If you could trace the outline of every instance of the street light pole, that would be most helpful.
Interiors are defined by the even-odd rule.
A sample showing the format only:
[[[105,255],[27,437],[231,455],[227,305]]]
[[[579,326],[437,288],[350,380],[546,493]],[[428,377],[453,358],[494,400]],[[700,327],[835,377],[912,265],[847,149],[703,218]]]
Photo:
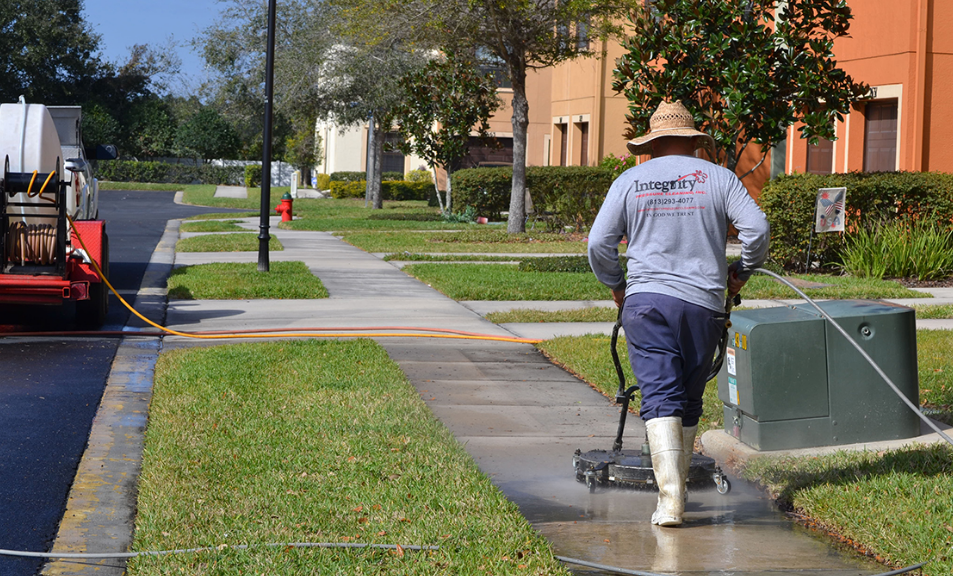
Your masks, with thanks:
[[[270,270],[268,245],[270,239],[269,230],[271,174],[272,137],[274,60],[275,44],[276,0],[268,0],[268,21],[265,84],[265,97],[263,143],[262,177],[261,186],[260,221],[258,272],[266,272]]]

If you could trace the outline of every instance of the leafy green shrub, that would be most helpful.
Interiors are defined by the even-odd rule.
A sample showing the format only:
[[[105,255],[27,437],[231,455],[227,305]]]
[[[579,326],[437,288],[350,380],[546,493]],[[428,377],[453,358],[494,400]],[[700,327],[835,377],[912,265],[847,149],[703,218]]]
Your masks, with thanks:
[[[901,172],[883,173],[854,173],[845,174],[815,175],[802,174],[781,176],[767,183],[762,191],[759,202],[772,226],[771,258],[787,269],[803,269],[814,220],[814,211],[818,188],[847,187],[846,210],[847,234],[852,234],[875,222],[889,222],[899,218],[934,219],[940,222],[953,222],[953,174]],[[815,236],[812,247],[812,258],[831,266],[841,261],[841,252],[844,246],[843,234],[826,233]]]
[[[244,169],[244,182],[246,187],[256,187],[261,185],[262,177],[262,165],[257,164],[246,165]]]
[[[512,175],[512,168],[504,167],[500,168],[485,168],[467,169],[454,172],[452,179],[452,203],[456,206],[472,206],[478,216],[486,217],[492,220],[500,220],[501,213],[509,210]]]
[[[362,181],[366,181],[366,173],[362,171],[361,172],[353,171],[342,171],[340,172],[334,172],[329,175],[331,181],[351,182]]]
[[[403,181],[383,181],[382,186],[382,199],[387,200],[427,200],[434,192],[434,185],[427,183],[418,183]],[[366,181],[360,181],[349,182],[343,181],[331,181],[329,185],[330,193],[333,198],[363,198],[366,192]]]
[[[417,170],[413,170],[407,173],[405,177],[406,180],[412,182],[422,182],[433,183],[433,178],[432,173],[426,170],[419,169]]]
[[[345,198],[359,198],[364,197],[366,190],[366,182],[362,181],[349,181],[331,180],[329,183],[329,188],[332,198],[340,199]]]
[[[400,181],[404,180],[404,175],[402,172],[390,171],[382,172],[382,181]]]
[[[330,176],[324,173],[320,173],[316,175],[316,190],[328,190],[330,186]]]
[[[194,183],[224,185],[232,184],[236,185],[241,183],[242,166],[231,166],[225,167],[206,164],[191,165],[149,161],[101,160],[96,162],[95,173],[100,180],[118,182],[169,183],[184,184],[190,184]]]
[[[913,221],[905,219],[865,227],[847,238],[842,253],[842,264],[845,271],[856,276],[881,278],[885,277],[916,277],[919,281],[942,279],[953,273],[953,234],[948,223],[942,226],[935,221]]]
[[[606,167],[527,167],[527,186],[530,191],[536,214],[547,213],[551,227],[557,229],[570,225],[578,230],[590,226],[603,202],[613,179],[613,173]],[[511,188],[512,169],[508,167],[461,170],[455,173],[453,180],[453,204],[459,206],[473,206],[478,215],[497,220],[509,207]]]
[[[468,206],[461,212],[443,214],[442,217],[443,221],[450,223],[475,223],[476,215],[474,208],[472,206]]]
[[[549,221],[551,228],[560,230],[566,226],[572,226],[578,231],[591,226],[615,177],[610,169],[597,167],[569,166],[567,167],[531,167],[527,169],[527,185],[530,190],[536,213],[550,213]]]

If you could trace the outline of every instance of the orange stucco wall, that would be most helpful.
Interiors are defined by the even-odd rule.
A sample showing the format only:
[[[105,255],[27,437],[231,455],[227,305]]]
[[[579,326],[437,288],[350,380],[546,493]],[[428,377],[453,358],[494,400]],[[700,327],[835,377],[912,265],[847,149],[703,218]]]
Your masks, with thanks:
[[[953,3],[943,0],[911,0],[904,2],[888,0],[866,0],[850,3],[854,14],[849,37],[835,41],[834,49],[839,65],[856,79],[879,89],[876,100],[896,100],[898,104],[898,170],[925,171],[953,171],[953,152],[944,140],[943,129],[952,119],[953,96],[947,88],[953,80],[953,38],[947,33],[953,25]],[[862,170],[864,166],[865,101],[855,106],[851,114],[835,126],[838,138],[835,144],[834,172]],[[807,144],[792,127],[788,149],[789,155],[787,172],[803,172],[806,168]]]

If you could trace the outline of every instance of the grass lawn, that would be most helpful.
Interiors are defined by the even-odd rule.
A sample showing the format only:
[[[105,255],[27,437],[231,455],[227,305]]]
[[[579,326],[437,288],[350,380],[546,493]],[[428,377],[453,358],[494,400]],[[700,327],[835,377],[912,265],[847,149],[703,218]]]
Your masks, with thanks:
[[[928,561],[922,572],[928,576],[945,576],[953,573],[953,484],[953,450],[946,444],[939,446],[906,448],[888,452],[840,453],[829,456],[754,460],[744,471],[745,478],[763,483],[782,505],[808,518],[808,524],[830,531],[840,540],[859,548],[881,560],[900,567]]]
[[[919,319],[948,319],[953,318],[953,305],[947,305],[915,305],[916,317]]]
[[[228,212],[226,213],[210,213],[193,215],[183,219],[188,221],[199,220],[207,220],[226,219],[243,218],[258,217],[260,212],[250,212],[242,213]]]
[[[578,309],[559,311],[549,311],[526,309],[518,309],[502,312],[494,312],[486,315],[486,319],[497,324],[508,323],[534,323],[557,322],[616,322],[618,315],[618,309],[614,307],[590,307]]]
[[[364,201],[360,199],[297,199],[294,204],[294,215],[301,218],[293,221],[281,223],[280,228],[299,230],[336,231],[357,230],[449,230],[470,228],[476,225],[443,222],[438,208],[428,207],[425,201],[385,201],[381,210],[375,210],[364,207]]]
[[[917,335],[917,350],[921,404],[931,409],[932,417],[953,425],[953,351],[953,330],[918,330]]]
[[[313,341],[233,345],[168,352],[159,358],[140,480],[134,550],[155,550],[237,544],[305,542],[349,542],[440,546],[439,551],[409,551],[277,548],[227,549],[202,554],[136,558],[129,563],[129,576],[169,574],[209,575],[214,574],[567,574],[546,542],[478,469],[457,441],[435,418],[386,352],[370,340],[345,342]]]
[[[199,221],[183,223],[180,228],[180,232],[219,232],[248,231],[236,224],[240,222],[239,220],[210,220],[208,221]]]
[[[204,235],[181,239],[176,243],[176,252],[227,252],[256,251],[259,249],[259,240],[256,233],[252,232]],[[276,237],[271,236],[268,244],[270,252],[283,250],[283,246]]]
[[[606,299],[611,293],[589,273],[522,272],[511,266],[495,264],[414,264],[403,268],[402,270],[456,300],[581,300]]]
[[[405,272],[419,279],[452,298],[459,300],[605,300],[610,298],[609,290],[597,281],[592,273],[548,272],[521,272],[514,267],[488,264],[415,264],[402,268]],[[824,278],[832,287],[804,291],[813,298],[879,298],[922,297],[923,295],[907,289],[895,282],[845,277],[819,277],[797,275],[801,279]],[[742,299],[776,298],[781,299],[798,299],[797,294],[769,278],[754,276],[742,292]],[[552,313],[550,321],[567,321],[558,319],[562,313]]]
[[[403,253],[394,253],[385,255],[382,259],[385,261],[424,262],[509,262],[520,261],[514,257],[503,255],[499,256],[487,255],[451,254],[425,254],[405,252]]]
[[[268,273],[258,272],[256,263],[215,263],[181,267],[173,270],[168,280],[169,297],[181,299],[304,299],[327,298],[328,294],[320,280],[311,273],[303,262],[271,262]]]
[[[570,235],[547,233],[539,233],[507,234],[505,230],[472,227],[458,232],[406,232],[402,231],[380,232],[350,232],[342,235],[344,240],[368,252],[432,252],[455,253],[465,252],[488,253],[562,253],[583,254],[586,250],[586,243]]]
[[[168,183],[148,183],[99,181],[99,188],[102,190],[120,190],[143,191],[184,191],[193,193],[210,194],[214,194],[216,185],[199,185]]]
[[[247,199],[236,198],[214,197],[216,186],[186,187],[183,197],[183,203],[210,207],[233,208],[252,211],[257,214],[260,210],[261,194],[260,188],[247,188]],[[272,186],[270,195],[269,210],[274,215],[273,208],[279,204],[283,194],[290,191],[290,187],[280,187]]]
[[[829,287],[813,288],[799,288],[812,299],[868,299],[891,298],[921,298],[930,296],[904,287],[896,281],[844,276],[816,275],[808,275],[798,274],[791,277],[807,282],[830,285]],[[794,291],[770,277],[759,274],[754,274],[741,292],[742,299],[796,299],[800,298]]]

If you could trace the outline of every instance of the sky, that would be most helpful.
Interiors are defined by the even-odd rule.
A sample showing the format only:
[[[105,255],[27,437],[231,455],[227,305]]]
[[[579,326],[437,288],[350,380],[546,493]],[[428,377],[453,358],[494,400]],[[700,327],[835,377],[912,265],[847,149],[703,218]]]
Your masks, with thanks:
[[[171,86],[173,92],[181,95],[189,84],[197,85],[205,78],[203,60],[188,45],[189,41],[214,22],[224,6],[216,0],[84,0],[83,17],[101,37],[100,52],[104,60],[120,63],[127,59],[130,47],[135,44],[148,44],[158,47],[166,45],[171,37],[177,44],[176,50],[181,60],[185,83]]]

